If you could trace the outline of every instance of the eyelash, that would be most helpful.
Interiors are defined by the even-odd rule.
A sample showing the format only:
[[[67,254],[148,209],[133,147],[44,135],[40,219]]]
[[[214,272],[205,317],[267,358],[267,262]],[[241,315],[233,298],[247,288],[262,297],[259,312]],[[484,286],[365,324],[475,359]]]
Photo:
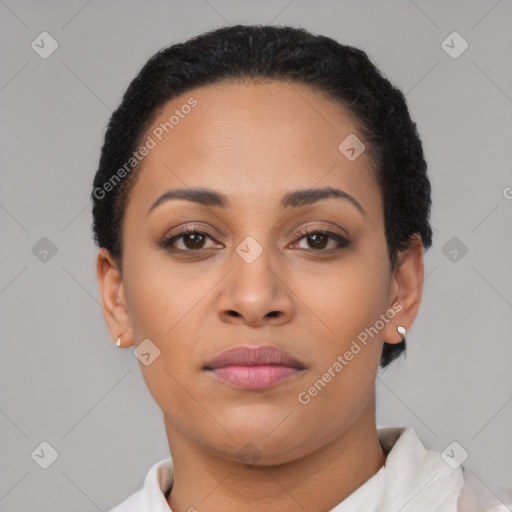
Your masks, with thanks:
[[[349,240],[334,232],[327,230],[318,229],[312,228],[302,228],[302,229],[293,234],[297,237],[297,242],[308,236],[318,234],[327,236],[338,243],[339,247],[332,249],[328,250],[320,249],[321,250],[308,249],[315,252],[322,252],[326,254],[329,254],[337,252],[348,247],[350,244]]]
[[[327,250],[325,249],[305,249],[312,251],[327,254],[332,254],[348,247],[350,243],[347,239],[334,232],[326,230],[303,228],[293,234],[298,238],[295,242],[297,242],[308,236],[318,234],[327,236],[338,243],[339,247]],[[214,239],[210,234],[193,226],[188,226],[179,230],[178,233],[164,239],[159,245],[163,248],[171,252],[192,253],[201,251],[205,249],[190,250],[176,249],[173,245],[176,241],[185,236],[191,234],[196,234],[209,237],[210,239]]]

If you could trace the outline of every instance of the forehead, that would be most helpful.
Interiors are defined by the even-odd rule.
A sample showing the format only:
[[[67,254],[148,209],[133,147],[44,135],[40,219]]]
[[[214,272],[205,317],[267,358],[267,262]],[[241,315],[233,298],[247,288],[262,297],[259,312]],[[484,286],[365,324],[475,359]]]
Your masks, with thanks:
[[[249,82],[220,83],[192,89],[166,103],[160,110],[146,134],[145,141],[151,139],[152,148],[139,165],[140,175],[129,200],[148,207],[153,199],[169,188],[195,186],[215,189],[247,205],[256,193],[260,206],[262,200],[277,201],[292,189],[332,186],[342,188],[368,205],[368,211],[379,204],[379,193],[368,154],[364,151],[356,160],[350,161],[338,147],[349,136],[362,137],[356,120],[340,102],[309,86],[302,84],[273,80],[261,83]]]

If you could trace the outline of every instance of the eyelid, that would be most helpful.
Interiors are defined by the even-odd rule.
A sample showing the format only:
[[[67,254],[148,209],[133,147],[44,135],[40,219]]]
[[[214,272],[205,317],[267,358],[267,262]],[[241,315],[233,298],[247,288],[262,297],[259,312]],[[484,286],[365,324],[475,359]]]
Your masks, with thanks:
[[[168,250],[173,250],[184,253],[197,253],[211,249],[212,247],[202,248],[195,250],[190,250],[178,249],[172,246],[185,235],[197,233],[208,238],[215,243],[222,243],[217,240],[223,237],[212,234],[210,229],[197,222],[169,230],[158,245]],[[327,253],[343,249],[351,244],[346,230],[340,227],[336,227],[346,233],[342,235],[335,231],[336,228],[331,228],[324,226],[308,226],[302,226],[293,232],[294,239],[291,244],[299,243],[303,239],[312,234],[323,234],[338,244],[338,247],[330,250],[320,249],[302,249],[320,253]]]
[[[186,234],[198,232],[199,233],[205,234],[213,238],[217,237],[217,235],[213,235],[208,228],[206,228],[200,225],[192,224],[174,228],[166,233],[163,238],[166,239],[182,234]],[[317,226],[313,227],[307,226],[303,226],[292,233],[296,237],[302,237],[312,233],[321,232],[332,232],[332,234],[343,237],[348,236],[348,233],[343,228],[339,228],[346,234],[342,235],[331,231],[330,228]]]
[[[303,226],[298,230],[294,232],[294,236],[298,237],[316,233],[319,232],[327,232],[335,234],[339,236],[344,236],[346,235],[341,235],[337,233],[332,229],[328,227],[322,226]],[[344,229],[343,231],[346,233]]]
[[[187,224],[183,226],[179,226],[167,231],[163,238],[168,238],[176,236],[182,234],[187,234],[193,232],[198,232],[206,234],[212,238],[219,237],[218,235],[214,235],[211,229],[199,223],[193,223],[191,224]]]

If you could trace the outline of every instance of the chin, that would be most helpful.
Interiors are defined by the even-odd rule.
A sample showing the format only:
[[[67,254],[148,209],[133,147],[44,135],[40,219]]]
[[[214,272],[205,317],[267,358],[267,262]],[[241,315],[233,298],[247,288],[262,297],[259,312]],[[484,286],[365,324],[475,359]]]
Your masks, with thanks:
[[[217,438],[211,443],[219,454],[232,460],[237,460],[248,465],[272,465],[285,463],[302,456],[300,447],[306,443],[304,425],[301,423],[301,429],[297,428],[296,422],[291,422],[287,425],[284,419],[289,412],[276,417],[275,410],[273,414],[247,415],[237,419],[218,418],[218,420],[232,436],[226,433],[221,439]]]
[[[231,405],[222,410],[222,414],[217,417],[218,421],[236,438],[243,439],[268,439],[272,435],[278,437],[284,433],[289,431],[292,424],[296,424],[297,420],[297,412],[293,413],[293,408],[280,405],[262,404],[253,404],[251,405]],[[288,420],[292,420],[289,424]]]
[[[270,442],[264,439],[260,442],[254,442],[248,439],[243,442],[238,446],[231,447],[222,452],[220,455],[230,460],[238,462],[246,466],[261,467],[270,466],[274,466],[291,462],[300,458],[305,455],[300,448],[300,445],[293,443],[289,437],[285,440],[277,440]]]

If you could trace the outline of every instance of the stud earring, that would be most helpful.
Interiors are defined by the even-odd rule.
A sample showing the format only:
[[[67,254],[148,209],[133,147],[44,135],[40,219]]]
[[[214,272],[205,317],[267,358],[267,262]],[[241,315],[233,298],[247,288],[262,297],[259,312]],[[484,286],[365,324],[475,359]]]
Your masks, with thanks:
[[[406,328],[402,326],[398,326],[397,329],[398,333],[404,337],[405,336],[407,332]]]
[[[121,345],[121,341],[122,335],[120,335],[117,339],[116,344],[119,348]]]

